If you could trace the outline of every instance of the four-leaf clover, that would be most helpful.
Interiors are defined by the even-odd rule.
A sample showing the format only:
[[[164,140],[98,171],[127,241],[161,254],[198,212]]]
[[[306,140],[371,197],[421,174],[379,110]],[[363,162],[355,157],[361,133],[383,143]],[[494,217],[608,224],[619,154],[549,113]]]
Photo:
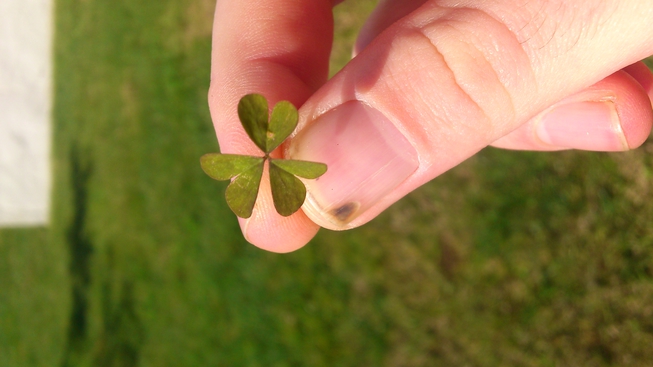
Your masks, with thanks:
[[[306,179],[316,179],[327,171],[327,164],[296,160],[273,159],[268,155],[277,147],[295,130],[298,120],[297,110],[290,102],[282,101],[275,105],[268,121],[268,102],[261,94],[248,94],[241,99],[238,105],[238,115],[245,130],[251,139],[264,153],[263,157],[241,155],[212,153],[202,156],[200,160],[202,168],[207,175],[216,180],[233,180],[227,188],[225,193],[227,204],[236,215],[242,218],[250,218],[257,197],[265,161],[269,162],[270,182],[274,205],[278,213],[286,217],[296,212],[303,205],[306,195],[306,187],[296,176]]]

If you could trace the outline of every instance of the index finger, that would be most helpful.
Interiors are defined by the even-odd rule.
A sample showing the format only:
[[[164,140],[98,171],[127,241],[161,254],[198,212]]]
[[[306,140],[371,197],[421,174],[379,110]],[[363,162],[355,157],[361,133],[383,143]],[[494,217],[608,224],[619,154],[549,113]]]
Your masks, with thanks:
[[[298,107],[328,79],[328,64],[333,32],[332,0],[219,0],[216,6],[214,22],[211,67],[211,82],[208,99],[212,118],[222,153],[260,155],[260,151],[249,139],[239,121],[236,108],[240,97],[250,93],[264,94],[272,106],[280,100],[288,100]],[[288,252],[303,246],[316,234],[319,227],[307,218],[301,210],[287,218],[277,214],[273,206],[266,167],[253,216],[248,219],[238,219],[245,238],[257,246],[274,252]]]

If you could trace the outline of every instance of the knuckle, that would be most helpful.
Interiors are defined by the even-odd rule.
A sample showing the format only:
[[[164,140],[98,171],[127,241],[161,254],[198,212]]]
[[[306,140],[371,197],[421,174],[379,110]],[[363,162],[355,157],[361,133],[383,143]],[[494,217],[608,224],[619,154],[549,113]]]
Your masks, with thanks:
[[[520,91],[529,85],[522,76],[531,74],[530,63],[518,41],[515,34],[509,31],[504,24],[482,11],[475,9],[459,9],[447,16],[417,28],[418,33],[431,48],[431,52],[440,60],[441,68],[451,77],[451,83],[459,92],[461,105],[478,118],[458,122],[463,125],[467,124],[470,129],[478,129],[480,124],[487,124],[483,128],[491,137],[499,130],[504,131],[507,124],[514,124],[518,112],[516,105]]]

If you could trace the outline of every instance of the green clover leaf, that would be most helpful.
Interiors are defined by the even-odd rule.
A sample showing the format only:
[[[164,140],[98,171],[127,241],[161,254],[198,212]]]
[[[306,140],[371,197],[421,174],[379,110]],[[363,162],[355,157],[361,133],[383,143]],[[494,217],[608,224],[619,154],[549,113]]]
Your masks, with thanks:
[[[280,215],[288,216],[294,213],[303,205],[306,195],[306,186],[296,176],[306,179],[316,179],[327,171],[327,164],[305,161],[277,159],[270,158],[269,154],[280,145],[295,130],[298,120],[297,110],[290,102],[282,101],[275,105],[268,121],[268,101],[260,94],[250,94],[242,97],[238,105],[238,114],[244,129],[250,138],[264,153],[264,157],[213,153],[202,156],[200,160],[201,166],[205,173],[215,180],[232,180],[225,192],[227,204],[236,215],[242,218],[250,218],[258,193],[265,161],[269,163],[270,184],[275,208]]]

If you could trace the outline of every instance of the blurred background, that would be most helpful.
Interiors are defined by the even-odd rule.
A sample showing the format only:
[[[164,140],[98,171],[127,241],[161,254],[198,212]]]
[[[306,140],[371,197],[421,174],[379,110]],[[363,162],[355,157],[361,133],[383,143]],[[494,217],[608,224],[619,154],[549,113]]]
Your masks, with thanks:
[[[213,0],[130,1],[126,0],[57,0],[55,6],[52,209],[49,227],[0,230],[0,366],[574,366],[642,366],[653,365],[653,204],[647,202],[653,190],[653,140],[628,153],[559,152],[546,154],[488,149],[408,196],[363,228],[341,233],[322,230],[311,244],[293,254],[277,255],[259,250],[245,242],[224,199],[225,184],[211,180],[199,169],[199,156],[218,149],[207,106]],[[336,9],[337,32],[331,71],[335,72],[348,60],[356,32],[376,1],[346,1]]]

